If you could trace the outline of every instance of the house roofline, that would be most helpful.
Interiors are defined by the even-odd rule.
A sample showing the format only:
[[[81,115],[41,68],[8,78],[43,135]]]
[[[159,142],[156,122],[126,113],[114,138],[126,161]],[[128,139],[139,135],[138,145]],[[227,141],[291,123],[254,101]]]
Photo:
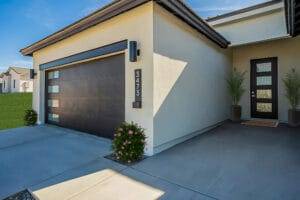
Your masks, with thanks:
[[[300,35],[300,2],[293,0],[285,0],[285,9],[287,25],[287,29],[289,34],[293,37]]]
[[[48,36],[20,50],[21,54],[25,56],[32,56],[34,52],[72,36],[85,30],[91,27],[101,23],[119,15],[130,10],[148,2],[151,0],[116,0],[105,6],[85,17]],[[173,14],[181,19],[211,40],[223,48],[227,48],[230,43],[221,35],[208,25],[206,21],[202,19],[194,12],[185,3],[180,0],[152,0],[156,2],[168,10]]]
[[[273,0],[258,4],[248,7],[237,10],[223,14],[215,16],[216,17],[210,17],[206,19],[207,22],[211,22],[222,19],[229,17],[231,17],[240,14],[252,11],[258,9],[266,7],[282,2],[284,0]]]

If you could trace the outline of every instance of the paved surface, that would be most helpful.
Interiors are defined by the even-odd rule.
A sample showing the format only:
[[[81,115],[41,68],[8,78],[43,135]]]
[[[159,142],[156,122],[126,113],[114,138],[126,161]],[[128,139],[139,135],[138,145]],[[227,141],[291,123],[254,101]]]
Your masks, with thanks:
[[[277,128],[264,128],[248,127],[228,123],[212,131],[192,139],[153,157],[147,159],[132,167],[127,167],[106,159],[102,157],[110,153],[110,141],[100,138],[62,128],[47,126],[42,126],[21,128],[4,131],[0,131],[0,199],[19,191],[28,188],[41,200],[48,199],[98,199],[158,199],[184,200],[193,199],[205,200],[214,199],[235,199],[252,200],[283,199],[288,200],[299,199],[300,189],[300,130],[283,127]]]
[[[294,200],[299,199],[300,189],[300,129],[293,129],[285,127],[272,128],[250,127],[228,123],[203,135],[201,135],[153,157],[152,157],[137,165],[135,168],[149,174],[153,174],[162,179],[177,183],[188,188],[213,197],[217,199],[236,200]]]

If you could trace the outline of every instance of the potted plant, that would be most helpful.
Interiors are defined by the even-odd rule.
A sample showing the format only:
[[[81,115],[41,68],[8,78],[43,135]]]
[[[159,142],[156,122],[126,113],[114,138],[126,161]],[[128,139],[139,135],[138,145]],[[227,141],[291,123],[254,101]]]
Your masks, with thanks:
[[[291,126],[295,127],[300,125],[300,112],[297,108],[298,104],[299,106],[300,96],[300,76],[296,71],[295,69],[292,69],[289,73],[288,72],[283,80],[286,92],[286,98],[288,99],[290,106],[290,108],[288,112],[288,124]]]
[[[235,68],[227,80],[227,85],[229,93],[232,99],[231,114],[231,120],[234,122],[240,122],[241,120],[242,107],[239,104],[239,102],[241,98],[245,91],[243,85],[245,74],[247,72],[238,72]]]

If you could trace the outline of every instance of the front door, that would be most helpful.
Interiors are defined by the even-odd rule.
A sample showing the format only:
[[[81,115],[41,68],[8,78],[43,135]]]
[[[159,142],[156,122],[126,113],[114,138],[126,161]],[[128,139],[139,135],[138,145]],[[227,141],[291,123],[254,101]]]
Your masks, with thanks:
[[[277,90],[277,68],[278,58],[265,58],[263,59],[259,59],[251,60],[251,89],[250,93],[251,103],[251,117],[253,118],[278,119],[278,107],[277,103],[278,99]]]

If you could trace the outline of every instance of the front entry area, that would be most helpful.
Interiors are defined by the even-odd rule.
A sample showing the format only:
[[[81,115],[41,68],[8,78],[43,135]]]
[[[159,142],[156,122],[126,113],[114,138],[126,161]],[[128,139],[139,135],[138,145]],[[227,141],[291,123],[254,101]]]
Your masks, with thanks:
[[[271,58],[267,58],[251,60],[251,92],[250,96],[251,100],[251,117],[253,118],[276,119],[278,119],[278,88],[277,84],[278,74],[278,59],[275,57]]]
[[[125,119],[125,58],[124,54],[120,54],[83,63],[75,64],[65,67],[46,71],[46,114],[45,118],[47,123],[90,133],[107,138],[113,138],[114,131]]]

